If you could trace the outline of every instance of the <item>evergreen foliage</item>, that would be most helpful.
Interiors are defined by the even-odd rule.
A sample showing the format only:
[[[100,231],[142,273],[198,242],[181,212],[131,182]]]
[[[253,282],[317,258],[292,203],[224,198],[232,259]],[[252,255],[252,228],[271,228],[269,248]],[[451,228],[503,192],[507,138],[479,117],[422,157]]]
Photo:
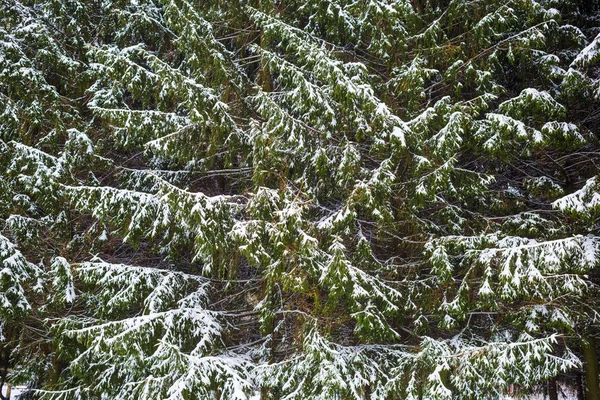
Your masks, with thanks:
[[[509,393],[527,394],[543,384],[596,368],[589,360],[600,332],[600,176],[600,4],[578,0],[408,0],[332,1],[58,0],[0,0],[0,382],[28,384],[38,398],[50,399],[498,399]],[[594,400],[600,391],[588,377],[587,395]]]

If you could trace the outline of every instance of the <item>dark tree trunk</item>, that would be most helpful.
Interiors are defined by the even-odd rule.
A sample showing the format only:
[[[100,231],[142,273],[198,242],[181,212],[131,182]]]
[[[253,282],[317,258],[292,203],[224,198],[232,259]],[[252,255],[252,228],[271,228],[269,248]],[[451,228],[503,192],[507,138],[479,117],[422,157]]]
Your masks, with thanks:
[[[551,379],[548,383],[548,392],[549,400],[558,400],[557,382],[556,379]]]
[[[600,393],[598,371],[598,359],[595,344],[595,339],[590,337],[582,346],[585,364],[584,363],[586,383],[586,400],[600,400]]]
[[[584,381],[583,373],[579,372],[577,372],[577,400],[585,400],[585,396]]]

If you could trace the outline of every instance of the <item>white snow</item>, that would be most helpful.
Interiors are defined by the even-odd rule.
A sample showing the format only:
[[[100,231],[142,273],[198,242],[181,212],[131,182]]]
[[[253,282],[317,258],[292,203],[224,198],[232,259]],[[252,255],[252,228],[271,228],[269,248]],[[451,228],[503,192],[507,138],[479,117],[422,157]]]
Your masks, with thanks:
[[[600,34],[598,34],[593,41],[580,52],[572,63],[570,67],[579,67],[584,68],[597,61],[600,59]]]
[[[580,189],[572,193],[557,200],[552,203],[553,207],[561,210],[562,211],[573,211],[578,213],[582,213],[600,206],[600,195],[598,192],[598,188],[597,177],[594,177],[587,180],[585,185]]]

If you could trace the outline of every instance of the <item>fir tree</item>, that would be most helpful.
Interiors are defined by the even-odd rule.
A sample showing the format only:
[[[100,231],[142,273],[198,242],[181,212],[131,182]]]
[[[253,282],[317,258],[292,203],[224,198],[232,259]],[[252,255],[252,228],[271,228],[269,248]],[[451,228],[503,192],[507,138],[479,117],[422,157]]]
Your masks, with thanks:
[[[576,372],[586,374],[586,398],[599,399],[596,339],[600,333],[598,285],[600,189],[598,155],[600,38],[597,34],[598,4],[571,0],[483,0],[261,1],[237,2],[154,0],[88,2],[75,0],[0,0],[0,368],[0,383],[26,383],[43,399],[462,399],[500,398],[515,389],[524,394]]]

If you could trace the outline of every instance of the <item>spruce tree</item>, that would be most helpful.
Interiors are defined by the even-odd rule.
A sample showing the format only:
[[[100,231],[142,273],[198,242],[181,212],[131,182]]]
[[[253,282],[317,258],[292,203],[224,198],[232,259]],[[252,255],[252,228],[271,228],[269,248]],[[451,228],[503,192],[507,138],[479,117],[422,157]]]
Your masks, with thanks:
[[[600,77],[599,4],[572,0],[457,0],[283,1],[106,0],[0,0],[0,383],[27,383],[41,399],[498,399],[509,393],[525,394],[574,372],[586,375],[586,398],[599,399],[597,353],[599,330],[600,179],[599,175]]]

